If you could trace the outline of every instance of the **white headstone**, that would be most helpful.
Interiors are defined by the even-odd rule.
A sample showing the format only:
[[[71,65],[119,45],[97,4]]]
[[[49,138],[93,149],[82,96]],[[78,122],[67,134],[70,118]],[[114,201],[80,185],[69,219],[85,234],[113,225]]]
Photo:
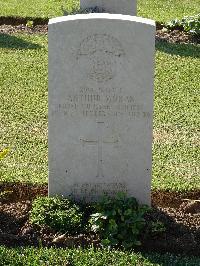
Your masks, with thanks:
[[[93,8],[96,7],[101,8],[107,12],[108,13],[118,14],[131,15],[136,15],[137,11],[137,1],[135,0],[80,0],[80,5],[81,9]]]
[[[63,17],[51,19],[49,23],[49,195],[71,195],[77,199],[82,199],[88,201],[96,200],[105,193],[114,196],[118,192],[124,191],[129,195],[136,197],[141,203],[150,204],[152,156],[152,134],[153,92],[155,23],[151,20],[131,16],[104,14],[88,14]]]

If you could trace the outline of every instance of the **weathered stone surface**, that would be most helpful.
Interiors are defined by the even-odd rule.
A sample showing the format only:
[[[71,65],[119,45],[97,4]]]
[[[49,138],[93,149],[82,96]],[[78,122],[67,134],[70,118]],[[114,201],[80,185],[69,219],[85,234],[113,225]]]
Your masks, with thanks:
[[[137,1],[135,0],[80,0],[80,7],[83,9],[98,7],[103,9],[104,10],[109,13],[117,14],[132,15],[136,15],[137,11]]]
[[[155,25],[153,21],[132,16],[100,14],[89,14],[63,17],[50,20],[49,27],[49,195],[72,195],[76,198],[91,201],[98,199],[104,192],[114,196],[118,191],[123,191],[137,198],[140,202],[150,204],[151,171],[152,161],[152,126],[153,104],[154,46]]]

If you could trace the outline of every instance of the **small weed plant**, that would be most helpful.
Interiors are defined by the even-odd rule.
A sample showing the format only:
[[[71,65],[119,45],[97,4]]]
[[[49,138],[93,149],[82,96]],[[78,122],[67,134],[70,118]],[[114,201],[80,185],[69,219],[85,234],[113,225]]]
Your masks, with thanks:
[[[31,20],[28,20],[26,24],[26,26],[32,28],[34,24],[35,23]]]
[[[160,234],[166,232],[166,226],[164,225],[165,224],[159,221],[156,222],[152,222],[150,226],[150,230],[151,234],[155,235]]]
[[[145,224],[145,220],[143,217],[146,212],[150,208],[145,205],[140,206],[135,198],[131,197],[127,197],[124,193],[119,193],[115,199],[113,199],[106,197],[99,203],[97,203],[96,207],[97,213],[92,214],[89,222],[91,226],[91,230],[96,233],[99,233],[101,237],[103,246],[122,246],[125,248],[131,248],[135,246],[141,245],[139,238],[141,232]]]
[[[1,160],[8,154],[9,150],[10,149],[6,148],[0,151],[0,160]]]
[[[38,225],[43,226],[41,225],[46,225],[56,230],[61,232],[74,234],[75,233],[80,232],[83,218],[83,214],[80,210],[79,206],[74,203],[70,200],[65,198],[59,197],[40,197],[35,199],[33,203],[32,208],[30,215],[30,220],[32,224]]]
[[[183,28],[184,30],[185,31],[191,33],[191,34],[200,35],[200,14],[197,15],[188,17],[185,17],[180,20],[176,19],[171,21],[167,24],[167,26],[169,29],[173,29],[179,27]]]

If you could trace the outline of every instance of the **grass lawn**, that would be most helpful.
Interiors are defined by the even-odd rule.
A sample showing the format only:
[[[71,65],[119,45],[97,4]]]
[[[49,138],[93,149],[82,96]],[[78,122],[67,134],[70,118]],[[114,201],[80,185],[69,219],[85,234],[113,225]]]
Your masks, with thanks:
[[[181,266],[195,266],[200,265],[200,258],[191,257],[187,257],[177,256],[169,254],[162,255],[156,254],[144,254],[132,252],[126,252],[115,250],[108,250],[104,249],[100,250],[95,250],[91,248],[83,250],[84,249],[56,249],[38,248],[40,249],[32,248],[25,248],[11,249],[5,248],[0,246],[1,265],[20,266],[41,266],[52,265],[59,266],[57,265],[70,266],[125,266],[123,265],[132,266],[134,265],[149,266],[153,265],[158,266],[174,266],[172,265]]]
[[[10,16],[31,17],[40,17],[44,18],[49,17],[49,18],[63,15],[62,8],[63,7],[66,11],[70,12],[73,10],[78,10],[79,8],[79,1],[77,0],[24,0],[20,0],[22,1],[14,0],[0,0],[0,5],[1,7],[0,12],[0,16]]]
[[[47,68],[47,37],[43,36],[24,36],[14,37],[16,36],[0,35],[0,71],[1,75],[0,84],[1,105],[0,110],[0,147],[8,146],[11,150],[10,154],[0,167],[1,180],[28,182],[47,182],[47,81],[48,77]]]
[[[157,44],[155,82],[154,131],[153,166],[153,188],[162,189],[188,190],[194,188],[200,188],[200,169],[199,165],[200,159],[199,147],[200,139],[200,133],[199,129],[200,119],[200,103],[199,90],[200,78],[199,74],[200,54],[200,46],[177,44],[161,44]]]
[[[32,17],[54,17],[63,15],[62,7],[69,12],[79,9],[79,1],[77,0],[34,0],[36,1],[24,0],[19,1],[17,0],[0,0],[0,16],[9,16]],[[138,15],[141,16],[151,18],[157,21],[167,22],[168,21],[175,18],[182,18],[183,16],[190,15],[198,14],[200,11],[200,4],[199,0],[162,0],[138,0]]]
[[[200,4],[199,0],[156,0],[137,0],[138,2],[138,16],[146,17],[149,18],[162,22],[167,22],[173,19],[178,18],[180,19],[184,16],[189,16],[197,14],[200,12]]]
[[[10,153],[4,160],[0,162],[0,181],[6,181],[40,183],[47,183],[48,170],[47,163],[47,69],[47,37],[43,35],[38,36],[24,35],[0,35],[0,96],[1,100],[0,111],[0,147],[10,147]],[[157,44],[156,57],[154,124],[153,167],[153,189],[189,190],[197,188],[200,188],[200,171],[199,167],[200,155],[198,149],[200,136],[199,129],[200,118],[199,87],[200,82],[199,69],[199,63],[200,47],[194,45],[164,44]]]

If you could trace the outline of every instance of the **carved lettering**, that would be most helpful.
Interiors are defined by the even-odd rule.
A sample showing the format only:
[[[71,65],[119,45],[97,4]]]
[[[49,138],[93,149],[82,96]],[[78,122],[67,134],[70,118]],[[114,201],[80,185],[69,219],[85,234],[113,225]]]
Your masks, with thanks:
[[[127,193],[128,191],[127,185],[126,184],[122,182],[120,183],[115,182],[109,183],[110,182],[106,183],[75,183],[71,188],[71,196],[76,199],[77,197],[80,199],[92,201],[94,201],[98,199],[104,195],[113,196],[111,197],[116,196],[117,193],[122,192]]]
[[[150,113],[145,111],[143,104],[138,104],[136,98],[132,95],[124,95],[122,89],[118,88],[100,87],[96,89],[89,87],[91,88],[81,88],[78,90],[74,89],[70,94],[70,91],[68,95],[63,101],[63,102],[54,107],[54,110],[52,111],[52,115],[62,114],[67,117],[72,117],[76,116],[101,118],[104,117],[127,117],[130,119],[136,119],[143,118],[147,119],[150,118]]]

